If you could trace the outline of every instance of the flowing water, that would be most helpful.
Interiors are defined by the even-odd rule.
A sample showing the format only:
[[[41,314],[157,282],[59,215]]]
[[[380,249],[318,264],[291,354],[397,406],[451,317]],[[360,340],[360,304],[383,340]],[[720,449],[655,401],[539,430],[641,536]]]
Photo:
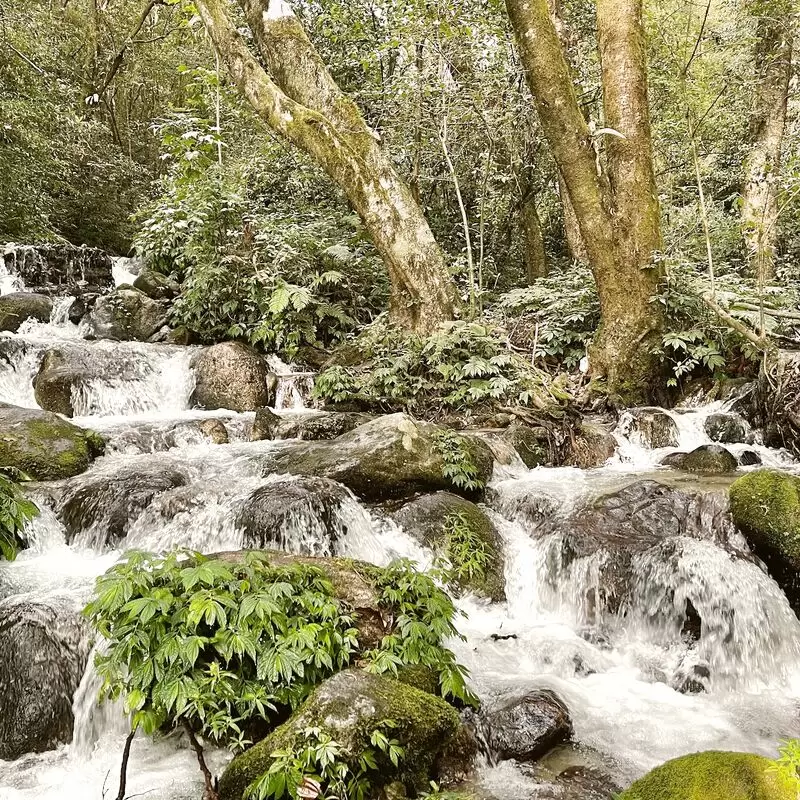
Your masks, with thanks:
[[[746,545],[725,520],[725,481],[689,478],[656,465],[666,453],[708,442],[702,422],[718,405],[671,413],[678,426],[681,447],[649,450],[631,433],[624,418],[617,431],[618,452],[604,467],[586,471],[568,468],[527,470],[517,458],[496,469],[486,508],[501,534],[505,548],[507,602],[493,604],[470,597],[461,600],[463,640],[450,644],[471,672],[474,687],[489,707],[537,688],[553,688],[569,705],[577,744],[552,756],[553,771],[575,762],[597,766],[623,785],[666,759],[701,749],[732,749],[774,754],[779,739],[800,734],[800,625],[780,589],[747,554]],[[88,342],[68,319],[66,298],[56,304],[50,324],[26,323],[19,333],[0,338],[0,401],[36,408],[31,382],[47,347],[76,348],[97,367],[73,397],[77,423],[101,431],[109,440],[108,452],[85,475],[71,481],[67,491],[115,478],[135,484],[137,476],[161,473],[180,476],[158,494],[126,508],[120,540],[106,541],[114,500],[71,539],[51,507],[62,486],[41,486],[34,490],[43,512],[29,527],[30,548],[13,563],[0,563],[0,598],[12,596],[50,602],[55,595],[85,602],[94,581],[128,547],[156,550],[182,546],[210,552],[241,547],[243,534],[234,523],[237,510],[253,490],[276,478],[261,476],[265,455],[295,442],[247,442],[253,414],[191,410],[193,348],[137,343]],[[699,495],[691,528],[633,555],[631,593],[622,609],[602,609],[600,579],[613,556],[601,550],[565,563],[561,557],[567,517],[597,499],[647,478]],[[98,680],[90,662],[74,700],[75,726],[72,744],[0,764],[1,800],[81,800],[114,796],[126,724],[117,705],[97,706]],[[129,768],[128,794],[163,800],[197,799],[202,785],[191,753],[179,736],[156,742],[136,737]],[[348,493],[338,507],[336,553],[384,564],[401,555],[428,566],[433,557],[402,530]],[[510,762],[487,764],[480,769],[481,784],[500,800],[532,800],[546,781],[547,762],[536,779]],[[313,551],[323,539],[318,520],[301,515],[286,522],[282,544],[288,551]],[[272,369],[282,375],[279,412],[302,413],[309,377],[275,362]],[[696,664],[708,669],[707,692],[681,693],[674,687]],[[225,422],[229,444],[212,445],[197,423],[211,417]],[[730,446],[732,450],[755,449],[766,463],[794,470],[788,455],[755,444]],[[687,602],[703,620],[700,639],[681,635]],[[14,276],[0,274],[0,292],[20,289]],[[212,772],[221,770],[227,755],[211,753]],[[117,281],[130,280],[126,265],[116,265]]]

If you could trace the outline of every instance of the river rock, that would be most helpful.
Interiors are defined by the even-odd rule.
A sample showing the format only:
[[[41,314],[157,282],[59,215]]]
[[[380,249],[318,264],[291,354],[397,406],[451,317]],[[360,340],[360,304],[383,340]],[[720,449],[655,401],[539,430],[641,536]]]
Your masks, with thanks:
[[[33,245],[8,245],[1,255],[9,274],[19,276],[29,291],[51,295],[75,295],[84,292],[101,292],[113,287],[112,260],[108,254],[98,249],[83,246],[79,247],[66,243]]]
[[[321,684],[291,718],[261,741],[234,759],[222,775],[219,788],[220,800],[241,800],[248,785],[257,777],[269,769],[274,751],[292,747],[303,742],[303,732],[310,727],[318,727],[342,745],[345,752],[357,754],[370,747],[370,735],[384,720],[392,720],[395,724],[390,733],[405,750],[397,768],[380,752],[375,753],[380,766],[375,772],[375,790],[398,781],[409,793],[428,789],[436,758],[460,728],[459,718],[453,708],[440,699],[389,678],[350,668],[333,676]]]
[[[48,296],[34,293],[20,292],[0,295],[0,331],[16,332],[27,319],[31,318],[40,322],[49,322],[53,307],[53,302]]]
[[[480,725],[486,741],[495,756],[500,759],[514,759],[518,761],[533,761],[542,756],[555,746],[569,739],[574,731],[567,707],[555,693],[549,690],[537,690],[507,704],[499,709],[481,712]]]
[[[659,462],[664,466],[670,466],[685,471],[708,475],[725,474],[735,472],[738,466],[738,460],[730,451],[720,445],[702,445],[689,453],[671,453]]]
[[[562,771],[556,778],[556,785],[563,791],[557,796],[559,800],[615,800],[620,792],[620,788],[613,779],[599,770],[585,766],[572,766]]]
[[[770,573],[784,590],[795,611],[800,610],[800,478],[773,469],[762,469],[742,476],[731,485],[729,491],[731,513],[735,524],[744,534],[753,550],[765,563]]]
[[[135,279],[132,286],[153,300],[170,300],[176,298],[180,294],[181,288],[179,283],[168,276],[149,268],[144,268]]]
[[[796,800],[797,794],[796,781],[785,780],[774,770],[775,762],[762,756],[748,753],[722,752],[709,751],[687,755],[667,762],[656,768],[635,783],[619,796],[619,800],[685,800],[689,798],[707,800]]]
[[[71,741],[74,722],[72,702],[86,667],[89,651],[87,626],[80,613],[81,603],[71,595],[50,595],[40,597],[32,595],[16,595],[0,601],[0,706],[0,760],[13,760],[26,753],[43,752]]]
[[[748,425],[740,415],[732,413],[716,413],[711,415],[704,421],[704,428],[706,433],[712,441],[725,444],[742,443],[747,439]]]
[[[504,557],[502,539],[489,517],[475,504],[457,495],[447,492],[439,492],[434,494],[424,495],[404,505],[393,517],[395,522],[423,545],[434,550],[448,560],[457,575],[455,582],[461,589],[472,591],[498,602],[505,599]],[[478,550],[487,563],[473,567],[470,557],[474,558]]]
[[[335,412],[303,413],[278,415],[268,407],[257,409],[251,435],[251,441],[291,439],[295,438],[303,440],[330,440],[344,434],[373,419],[370,415],[354,412]]]
[[[161,303],[151,299],[138,290],[121,288],[111,293],[98,298],[88,317],[89,338],[106,339],[121,341],[147,341],[166,324],[167,310]]]
[[[96,547],[108,546],[114,547],[125,537],[130,526],[156,496],[173,488],[185,485],[188,479],[185,473],[167,463],[127,463],[121,466],[112,466],[113,471],[100,471],[71,481],[64,486],[57,512],[66,529],[68,544],[80,536],[83,544]]]
[[[621,433],[633,441],[637,441],[641,446],[650,449],[655,449],[677,446],[679,441],[678,429],[675,420],[662,409],[649,407],[632,408],[624,414],[620,420],[619,427]]]
[[[566,455],[562,462],[564,466],[574,466],[584,469],[589,469],[601,466],[615,454],[617,447],[617,441],[612,434],[600,425],[584,422],[580,427],[576,435],[570,437]]]
[[[94,376],[95,371],[87,359],[77,352],[60,349],[52,349],[45,352],[38,372],[33,381],[34,392],[37,403],[43,409],[69,417],[74,416],[73,399],[73,387],[77,387]]]
[[[102,454],[105,444],[103,439],[97,434],[67,422],[53,413],[34,409],[25,409],[0,403],[0,464],[6,467],[14,467],[26,473],[36,480],[57,480],[74,476],[85,471],[94,458]]]
[[[218,419],[206,419],[197,423],[198,428],[213,444],[225,444],[229,442],[229,435],[224,423]]]
[[[317,477],[296,477],[273,481],[255,490],[245,501],[237,515],[236,525],[243,533],[243,548],[274,548],[299,555],[316,556],[330,556],[334,554],[337,540],[347,533],[347,525],[342,509],[356,502],[344,486],[329,479]]]
[[[762,464],[762,458],[756,451],[750,450],[744,450],[739,455],[738,461],[741,466],[753,466]]]
[[[502,438],[512,446],[526,466],[530,469],[545,465],[550,461],[550,455],[547,430],[543,427],[531,427],[517,423],[512,423],[503,433]]]
[[[328,477],[345,485],[359,497],[380,500],[408,496],[416,492],[444,489],[468,496],[480,494],[481,488],[470,489],[456,485],[457,477],[452,474],[453,458],[457,455],[466,458],[475,471],[475,477],[481,486],[487,483],[493,470],[493,457],[487,445],[474,437],[454,434],[438,426],[417,421],[405,414],[399,413],[377,418],[333,440],[303,443],[267,455],[263,466],[266,475],[271,472]]]
[[[208,409],[225,409],[239,412],[252,411],[271,404],[274,400],[274,390],[270,391],[268,366],[262,356],[253,348],[245,344],[236,342],[226,342],[205,348],[192,359],[192,366],[195,372],[196,384],[192,400],[193,404]]]

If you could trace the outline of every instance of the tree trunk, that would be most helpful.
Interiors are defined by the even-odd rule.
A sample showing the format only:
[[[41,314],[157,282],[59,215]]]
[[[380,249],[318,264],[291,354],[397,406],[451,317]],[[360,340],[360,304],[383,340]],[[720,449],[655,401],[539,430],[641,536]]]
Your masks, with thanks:
[[[660,217],[652,161],[641,0],[597,0],[598,39],[601,61],[606,127],[616,131],[595,140],[577,102],[571,74],[546,0],[505,0],[523,64],[542,124],[574,210],[600,297],[602,322],[589,355],[593,377],[605,378],[609,391],[625,403],[646,401],[659,363],[652,352],[662,329],[661,313],[651,299],[658,289],[661,273],[653,264],[653,254],[660,246]],[[596,148],[602,145],[606,154],[606,169]]]
[[[792,69],[793,32],[792,3],[788,0],[766,3],[762,0],[749,0],[753,12],[760,12],[757,28],[754,58],[756,69],[756,79],[750,123],[751,151],[745,162],[742,213],[743,235],[752,271],[761,283],[770,281],[774,276],[774,267],[778,238],[778,199],[782,144],[786,121],[789,87]]]
[[[390,319],[402,328],[421,334],[431,333],[441,322],[453,318],[456,303],[455,294],[443,255],[418,204],[381,149],[377,135],[368,128],[354,102],[338,88],[286,0],[240,0],[266,69],[256,60],[226,14],[224,0],[199,0],[196,5],[215,47],[241,93],[270,127],[313,157],[343,191],[362,220],[385,263],[391,282]]]
[[[589,264],[588,252],[582,236],[578,219],[573,208],[565,182],[559,173],[558,182],[563,214],[564,233],[570,255],[574,261],[584,264]]]
[[[526,269],[526,276],[529,284],[533,284],[536,279],[547,276],[549,270],[540,220],[536,206],[534,192],[529,192],[521,199],[519,214],[523,237],[524,257]]]

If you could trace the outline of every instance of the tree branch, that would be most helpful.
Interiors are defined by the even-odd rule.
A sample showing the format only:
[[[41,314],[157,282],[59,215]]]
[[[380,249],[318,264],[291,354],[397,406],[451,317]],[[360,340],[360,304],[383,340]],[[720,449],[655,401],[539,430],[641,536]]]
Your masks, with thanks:
[[[714,299],[707,295],[703,295],[702,298],[705,303],[718,317],[723,322],[732,329],[749,341],[760,350],[765,351],[769,350],[769,344],[765,337],[760,337],[740,321],[736,319],[726,312]]]
[[[133,739],[138,728],[134,727],[127,736],[124,747],[120,771],[120,775],[119,788],[116,800],[125,800],[125,796],[127,781],[127,768]]]
[[[218,792],[215,786],[213,777],[205,762],[202,746],[197,739],[188,721],[189,720],[183,719],[183,726],[187,733],[192,746],[196,754],[200,769],[204,777],[205,787],[203,800],[219,800]]]

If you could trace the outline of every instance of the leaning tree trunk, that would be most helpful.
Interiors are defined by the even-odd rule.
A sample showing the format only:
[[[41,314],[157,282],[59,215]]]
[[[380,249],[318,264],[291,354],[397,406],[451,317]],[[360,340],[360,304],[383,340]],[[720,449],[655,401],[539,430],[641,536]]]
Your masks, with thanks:
[[[536,205],[536,197],[533,192],[529,192],[521,199],[519,213],[527,281],[531,285],[539,278],[547,276],[549,269],[548,261],[544,243],[541,224]]]
[[[660,216],[654,176],[648,106],[641,0],[597,0],[597,19],[606,125],[613,133],[604,135],[605,169],[578,103],[564,51],[545,0],[505,0],[542,126],[574,209],[600,299],[602,322],[590,353],[592,376],[605,378],[610,392],[626,403],[643,402],[650,393],[659,364],[654,352],[662,327],[662,317],[651,297],[657,292],[661,276],[652,259],[660,245]]]
[[[240,0],[265,66],[255,58],[225,12],[225,0],[198,0],[196,5],[216,49],[241,93],[270,127],[309,154],[344,191],[355,211],[359,214],[387,268],[391,285],[390,317],[396,325],[417,333],[428,334],[444,321],[453,318],[456,300],[444,257],[418,204],[383,152],[375,133],[367,126],[355,104],[337,86],[286,0]]]
[[[581,231],[579,222],[571,202],[567,188],[563,179],[560,175],[558,180],[559,188],[559,193],[562,205],[564,233],[571,259],[585,265],[589,263],[588,252]]]
[[[751,150],[745,162],[745,173],[742,197],[742,217],[743,235],[752,272],[762,283],[773,279],[778,239],[778,196],[782,145],[786,122],[789,86],[792,71],[793,25],[792,10],[793,0],[775,0],[771,2],[749,0],[750,11],[759,14],[754,51],[756,78],[750,126]]]

